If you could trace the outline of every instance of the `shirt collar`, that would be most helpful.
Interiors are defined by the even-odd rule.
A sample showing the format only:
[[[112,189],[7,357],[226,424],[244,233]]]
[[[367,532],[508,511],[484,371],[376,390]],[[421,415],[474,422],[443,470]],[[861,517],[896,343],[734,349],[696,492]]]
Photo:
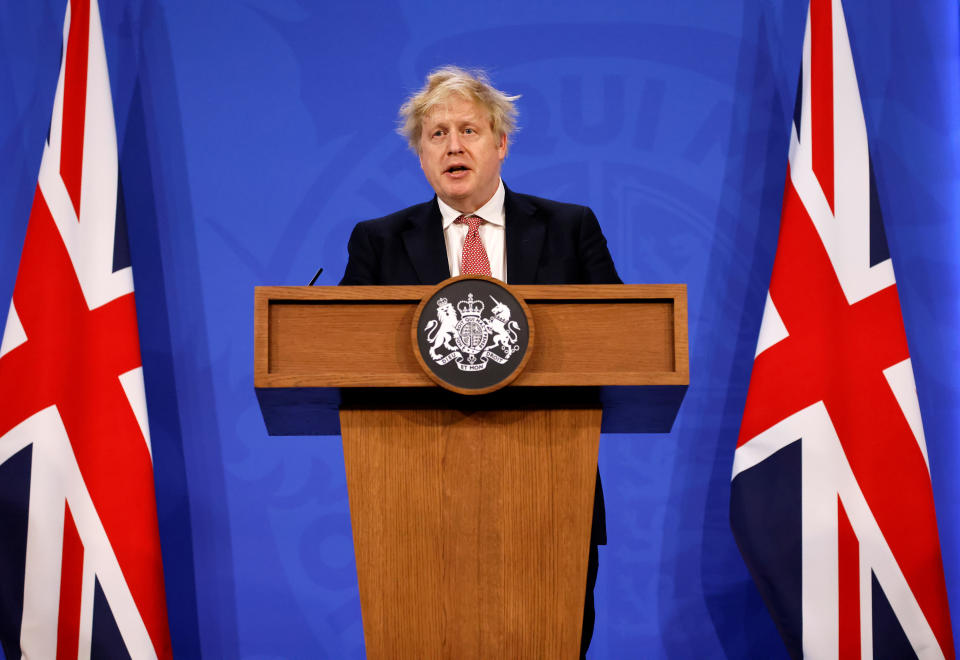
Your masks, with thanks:
[[[505,188],[501,178],[497,190],[488,202],[471,214],[483,218],[486,222],[500,226],[504,226],[504,208]],[[438,195],[437,200],[441,214],[443,223],[443,229],[445,230],[459,217],[464,214],[446,204]]]

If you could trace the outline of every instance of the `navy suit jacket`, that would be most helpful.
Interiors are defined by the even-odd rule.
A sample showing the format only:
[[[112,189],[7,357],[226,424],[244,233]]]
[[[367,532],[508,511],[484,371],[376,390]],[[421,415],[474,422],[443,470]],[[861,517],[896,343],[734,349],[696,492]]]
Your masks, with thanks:
[[[558,202],[513,192],[506,188],[504,201],[507,277],[509,284],[617,284],[621,283],[597,219],[588,207]],[[357,223],[348,242],[348,262],[340,285],[434,285],[450,277],[440,210],[435,198],[428,202],[410,207],[384,217]],[[605,513],[599,472],[595,496],[592,541],[596,544],[606,544]]]
[[[506,273],[509,284],[600,284],[621,283],[596,217],[588,207],[563,203],[516,193],[506,189],[504,201],[505,219]],[[450,277],[440,211],[435,198],[429,202],[413,206],[381,218],[358,223],[353,231],[348,244],[349,259],[340,285],[434,285]]]

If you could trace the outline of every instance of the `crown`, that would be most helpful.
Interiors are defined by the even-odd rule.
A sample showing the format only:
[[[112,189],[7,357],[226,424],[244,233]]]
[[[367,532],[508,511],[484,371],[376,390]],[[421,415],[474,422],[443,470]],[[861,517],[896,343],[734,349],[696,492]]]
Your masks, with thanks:
[[[478,300],[474,300],[472,292],[470,293],[467,300],[461,300],[457,305],[457,309],[459,310],[462,317],[469,316],[480,316],[485,306],[483,302]]]
[[[445,297],[441,297],[436,301],[438,308],[441,308],[449,304],[449,302]]]

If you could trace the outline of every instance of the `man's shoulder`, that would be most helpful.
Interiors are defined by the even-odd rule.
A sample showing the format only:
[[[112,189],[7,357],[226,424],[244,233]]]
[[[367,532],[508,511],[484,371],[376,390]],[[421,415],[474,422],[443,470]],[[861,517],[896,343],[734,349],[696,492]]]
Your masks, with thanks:
[[[575,219],[581,218],[591,212],[588,206],[578,204],[563,202],[527,194],[510,191],[506,203],[509,210],[511,204],[515,209],[532,216],[540,215],[554,219],[562,219],[566,218]]]
[[[370,233],[394,233],[414,222],[432,214],[435,209],[438,216],[439,214],[435,199],[410,206],[381,217],[365,220],[357,224]]]

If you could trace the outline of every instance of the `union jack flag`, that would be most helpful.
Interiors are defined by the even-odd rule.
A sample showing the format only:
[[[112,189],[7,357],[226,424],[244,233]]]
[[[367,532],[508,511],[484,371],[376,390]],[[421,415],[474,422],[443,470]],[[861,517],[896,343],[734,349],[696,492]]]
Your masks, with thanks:
[[[51,120],[14,292],[0,349],[0,541],[0,640],[7,658],[171,657],[145,396],[125,220],[119,186],[116,132],[97,0],[69,0],[65,18],[60,72]]]
[[[742,554],[793,658],[955,658],[924,434],[894,276],[882,222],[855,72],[840,0],[811,0],[807,19],[800,87],[795,107],[779,241],[733,467],[730,520]]]
[[[793,658],[955,658],[926,447],[895,280],[883,227],[854,66],[840,0],[811,0],[807,19],[800,88],[795,106],[779,240],[733,467],[730,520],[741,552]]]

